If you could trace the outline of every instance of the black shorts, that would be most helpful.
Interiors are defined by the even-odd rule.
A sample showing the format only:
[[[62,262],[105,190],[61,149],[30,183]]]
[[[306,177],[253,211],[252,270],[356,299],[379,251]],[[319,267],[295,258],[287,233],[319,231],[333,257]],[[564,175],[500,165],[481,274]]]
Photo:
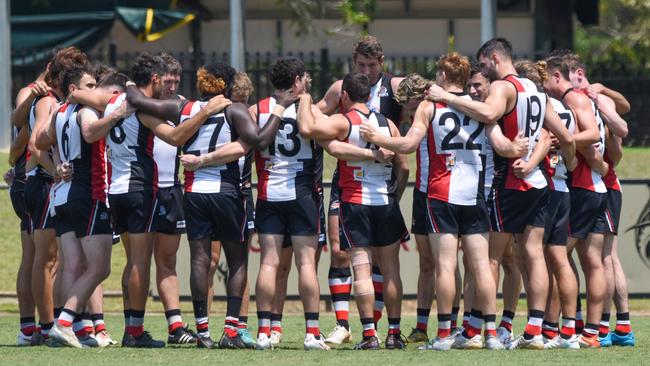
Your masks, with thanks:
[[[244,233],[246,225],[246,215],[245,210],[244,197],[237,193],[204,193],[186,192],[184,198],[184,210],[186,215],[187,233],[188,240],[198,240],[208,238],[214,241],[235,241],[244,242]]]
[[[327,238],[326,221],[324,207],[324,201],[322,190],[319,193],[319,222],[318,245],[320,247],[324,247],[327,243]],[[291,234],[285,233],[282,247],[285,248],[291,247],[292,244],[291,239]]]
[[[374,206],[342,202],[339,211],[339,230],[340,244],[342,249],[349,249],[359,247],[378,247],[390,245],[400,241],[408,232],[398,202],[392,200],[388,205]]]
[[[31,224],[29,215],[26,207],[25,198],[24,185],[22,189],[19,190],[15,189],[10,189],[10,197],[11,201],[14,211],[20,220],[20,230],[31,234]]]
[[[328,216],[338,216],[339,209],[340,203],[340,189],[338,183],[338,170],[335,170],[333,174],[330,193],[330,198],[328,210]]]
[[[156,232],[172,235],[182,234],[186,232],[186,228],[185,217],[183,209],[183,190],[181,186],[171,186],[173,187],[159,188],[158,193],[158,203],[159,205]]]
[[[316,235],[320,232],[319,201],[318,195],[315,192],[313,195],[303,196],[291,201],[275,202],[258,199],[256,205],[256,209],[255,226],[258,234],[273,234],[289,236],[309,236]]]
[[[607,198],[607,206],[605,212],[605,221],[607,225],[607,233],[618,234],[618,228],[620,219],[620,215],[622,207],[622,195],[621,191],[616,190],[612,189],[608,189]]]
[[[244,241],[248,242],[249,238],[252,236],[255,231],[255,210],[254,201],[249,187],[248,191],[244,190],[242,191],[244,198],[245,209],[246,221],[244,233]]]
[[[527,226],[541,227],[545,227],[546,215],[546,207],[548,199],[548,195],[547,188],[538,189],[532,188],[527,191],[522,191],[511,189],[493,188],[488,201],[488,206],[492,231],[498,232],[518,234],[523,233]]]
[[[571,200],[570,193],[552,190],[550,191],[547,208],[547,216],[543,243],[550,245],[557,245],[566,246],[569,232],[569,221],[571,209]]]
[[[411,229],[411,233],[415,235],[427,235],[427,193],[422,192],[416,188],[414,188],[413,193],[412,218]]]
[[[447,233],[458,235],[468,235],[473,234],[488,233],[490,228],[490,221],[488,211],[485,203],[483,199],[479,199],[477,205],[471,206],[466,206],[453,204],[436,199],[428,199],[427,222],[427,234]]]
[[[25,186],[25,205],[31,221],[32,229],[33,230],[55,229],[55,224],[54,220],[49,211],[49,207],[50,199],[49,194],[53,183],[52,179],[40,176],[29,176]]]
[[[152,190],[145,190],[141,191],[118,194],[108,194],[109,202],[114,232],[121,235],[126,232],[133,234],[156,232],[158,215],[159,210],[158,205],[157,192]]]
[[[589,233],[604,233],[608,231],[604,213],[607,206],[607,194],[594,192],[589,190],[578,188],[571,188],[571,206],[569,236],[580,239],[586,239]]]
[[[105,203],[97,200],[74,200],[55,207],[56,215],[56,235],[59,236],[69,232],[74,232],[77,238],[81,238],[93,235],[112,235],[113,233],[111,226],[109,211]]]

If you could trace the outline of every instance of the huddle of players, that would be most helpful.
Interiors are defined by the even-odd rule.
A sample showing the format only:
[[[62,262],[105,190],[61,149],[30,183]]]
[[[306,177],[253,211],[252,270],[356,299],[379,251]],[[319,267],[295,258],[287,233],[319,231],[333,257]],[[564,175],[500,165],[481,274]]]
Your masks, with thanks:
[[[402,287],[399,272],[399,244],[408,234],[398,206],[409,173],[404,153],[418,152],[418,177],[414,199],[414,229],[420,253],[430,252],[428,267],[435,267],[435,288],[438,300],[438,335],[425,349],[483,348],[482,329],[485,324],[486,348],[542,348],[542,321],[557,325],[560,303],[564,320],[561,335],[548,342],[556,347],[596,346],[599,338],[590,337],[594,324],[589,310],[584,335],[575,336],[575,283],[568,302],[566,246],[559,246],[565,255],[543,253],[544,226],[550,222],[551,244],[565,244],[568,230],[566,194],[556,200],[556,216],[547,213],[554,202],[540,165],[553,144],[548,166],[553,179],[566,180],[566,170],[583,169],[582,179],[596,180],[610,168],[603,160],[605,127],[594,135],[590,122],[597,110],[574,112],[576,129],[559,119],[571,109],[556,110],[539,85],[547,74],[516,76],[509,43],[501,38],[486,43],[478,53],[482,73],[493,80],[485,103],[473,101],[464,92],[470,68],[468,59],[452,52],[439,60],[436,85],[425,84],[414,99],[409,81],[382,73],[383,51],[375,37],[365,37],[354,46],[355,71],[333,85],[321,102],[312,106],[304,64],[296,58],[279,59],[268,71],[275,93],[247,108],[245,95],[235,97],[237,75],[232,67],[217,62],[197,70],[197,87],[203,99],[193,102],[174,95],[180,72],[173,59],[142,54],[130,71],[134,85],[126,86],[126,77],[111,71],[97,77],[77,49],[64,49],[54,56],[45,74],[47,87],[37,81],[29,90],[28,102],[18,103],[15,118],[30,103],[28,170],[37,173],[27,180],[37,202],[26,209],[37,250],[48,248],[45,263],[34,260],[34,272],[51,282],[56,252],[53,220],[61,243],[56,281],[62,283],[55,304],[62,308],[53,327],[52,301],[44,303],[47,292],[34,291],[40,318],[40,333],[68,346],[82,347],[82,337],[101,332],[95,329],[75,334],[75,318],[92,306],[97,287],[108,275],[112,230],[121,235],[129,259],[123,275],[125,310],[124,347],[162,347],[165,343],[152,339],[143,326],[151,256],[154,251],[157,264],[169,262],[157,279],[169,326],[168,343],[196,343],[200,347],[213,348],[208,322],[211,277],[222,246],[228,263],[227,312],[219,348],[272,348],[273,309],[277,308],[276,283],[280,266],[287,264],[286,246],[294,250],[306,323],[305,349],[329,349],[328,343],[351,341],[347,316],[350,291],[353,286],[364,334],[356,349],[378,349],[376,326],[385,300],[389,324],[386,349],[405,348],[400,329]],[[523,336],[513,340],[498,337],[495,323],[498,264],[514,233],[529,300],[529,322]],[[328,276],[338,324],[327,339],[321,336],[318,320],[319,291],[316,272],[322,216],[322,147],[339,160],[329,215],[332,265]],[[577,247],[587,274],[588,308],[602,313],[604,297],[594,293],[603,289],[602,242],[593,245],[597,212],[606,200],[599,196],[599,207],[578,215],[587,231]],[[191,251],[191,288],[197,331],[194,335],[181,321],[174,264],[180,235],[186,229]],[[256,288],[259,329],[256,343],[247,332],[247,248],[253,226],[258,231],[262,252]],[[466,309],[471,308],[467,326],[460,333],[451,327],[456,285],[456,264],[460,236],[467,272]],[[396,90],[407,108],[417,107],[412,127],[403,138],[392,121],[399,121],[400,106],[393,99]],[[488,142],[494,147],[495,178],[489,198],[483,190]],[[558,280],[561,300],[544,317],[549,278]],[[258,176],[258,200],[253,221],[249,171],[254,157]],[[558,82],[565,80],[566,54],[548,71]],[[21,342],[36,326],[21,306]],[[179,160],[185,165],[184,196],[177,176]],[[548,276],[544,254],[561,263],[549,263],[553,275]],[[155,159],[157,150],[167,150],[166,159]],[[422,279],[418,287],[431,287],[431,280]],[[494,247],[502,248],[498,256],[491,255]],[[577,198],[584,203],[594,197]],[[61,106],[57,98],[68,98]]]

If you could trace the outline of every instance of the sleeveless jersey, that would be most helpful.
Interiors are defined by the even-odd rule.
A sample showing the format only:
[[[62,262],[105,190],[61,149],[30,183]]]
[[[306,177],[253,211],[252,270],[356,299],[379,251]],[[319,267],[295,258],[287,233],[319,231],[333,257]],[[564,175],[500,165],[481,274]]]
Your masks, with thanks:
[[[484,180],[484,186],[487,191],[490,191],[493,183],[494,175],[494,152],[493,148],[488,139],[485,139],[485,152],[486,160]]]
[[[484,152],[486,138],[484,125],[476,121],[443,103],[434,103],[434,113],[427,132],[427,139],[429,143],[429,162],[428,197],[452,204],[466,206],[473,206],[484,199],[484,174],[485,156]],[[472,99],[468,95],[464,94],[462,98]]]
[[[609,165],[609,169],[607,173],[603,178],[603,180],[607,188],[612,190],[621,191],[620,182],[616,174],[614,169],[614,165],[608,155],[605,149],[604,159]]]
[[[243,190],[250,189],[251,185],[252,169],[252,162],[254,158],[254,153],[252,148],[247,153],[238,160],[238,162],[240,173],[240,188]]]
[[[367,103],[368,108],[372,111],[383,115],[394,122],[398,127],[400,122],[400,116],[402,108],[401,105],[394,100],[394,94],[392,88],[391,82],[393,75],[386,73],[382,73],[378,81],[371,88],[370,97]]]
[[[512,141],[520,132],[529,139],[529,151],[522,159],[528,161],[540,136],[543,123],[547,100],[547,95],[530,80],[512,75],[508,75],[503,79],[513,84],[517,93],[516,102],[514,108],[503,116],[498,122],[505,136]],[[518,159],[506,158],[494,154],[494,177],[493,186],[501,188],[526,191],[532,188],[540,189],[547,186],[547,181],[539,167],[534,167],[530,174],[522,179],[518,178],[513,174],[512,165]]]
[[[543,166],[548,178],[549,186],[552,190],[563,192],[570,192],[566,181],[568,177],[568,172],[561,151],[550,151],[543,161]],[[550,98],[551,103],[555,111],[558,115],[571,135],[575,132],[576,120],[572,110],[556,99]]]
[[[367,160],[359,162],[351,162],[339,159],[337,168],[339,175],[338,183],[341,191],[340,196],[341,202],[360,204],[372,206],[388,205],[390,196],[395,194],[395,178],[391,164],[382,164],[375,161]],[[372,112],[367,115],[355,109],[345,114],[350,124],[348,137],[343,141],[362,148],[372,148],[371,144],[365,141],[360,135],[359,128],[364,120],[376,127],[378,133],[386,136],[392,136],[387,119],[383,115]]]
[[[576,151],[577,165],[573,172],[571,172],[571,187],[580,188],[592,191],[599,193],[603,193],[607,192],[607,188],[604,183],[603,178],[599,173],[591,169],[582,155]],[[595,116],[599,132],[599,142],[594,146],[600,155],[604,155],[605,145],[605,128],[604,123],[596,106],[593,101],[589,99],[591,104],[592,110]],[[571,91],[580,92],[580,91],[569,88],[564,94],[562,100]]]
[[[427,193],[429,173],[429,143],[428,138],[423,138],[416,152],[416,177],[415,188],[419,191],[423,193]]]
[[[19,191],[24,189],[24,185],[26,181],[26,164],[29,157],[29,153],[28,148],[26,145],[21,155],[17,159],[13,168],[14,176],[13,185],[9,188],[13,191]],[[13,127],[14,140],[17,137],[21,129],[17,127]]]
[[[239,192],[241,177],[239,165],[239,160],[220,165],[202,167],[194,171],[184,171],[184,184],[186,192],[207,193],[224,193]],[[190,154],[198,156],[212,152],[223,145],[237,140],[238,136],[231,122],[226,118],[225,110],[211,116],[203,123],[199,129],[185,144],[182,149],[184,154]],[[207,105],[207,101],[190,101],[183,106],[180,122],[182,123],[194,116]]]
[[[266,149],[255,151],[255,160],[258,179],[258,198],[267,201],[277,202],[294,200],[301,196],[314,194],[318,178],[322,176],[322,171],[319,175],[318,168],[322,169],[322,150],[316,148],[316,142],[302,137],[299,133],[299,128],[297,124],[297,104],[293,104],[285,109],[280,126],[273,141]],[[271,117],[276,100],[271,97],[259,101],[257,105],[259,127],[263,128]]]
[[[163,188],[172,187],[181,184],[178,177],[180,164],[179,154],[180,156],[180,147],[176,147],[169,144],[157,137],[154,137],[154,143],[153,154],[158,170],[158,188]]]
[[[29,122],[28,126],[30,134],[32,133],[35,126],[36,119],[35,112],[35,107],[38,102],[46,96],[39,96],[34,99],[30,108],[29,118]],[[33,169],[26,173],[26,176],[39,176],[49,178],[53,177],[39,164]],[[52,92],[48,92],[48,96],[53,97],[60,105],[60,100],[58,96]],[[52,147],[48,151],[49,156],[52,157]]]
[[[148,190],[158,190],[158,169],[153,158],[154,134],[145,126],[139,120],[136,112],[117,123],[111,130],[107,139],[110,175],[109,182],[109,194],[118,194]],[[121,93],[112,97],[105,109],[105,115],[109,115],[125,101],[126,93]]]
[[[104,138],[90,144],[85,141],[82,135],[80,124],[78,120],[78,113],[83,105],[65,103],[58,110],[55,121],[58,151],[62,162],[68,162],[72,164],[74,171],[72,180],[67,182],[61,182],[57,187],[53,205],[58,206],[74,200],[95,200],[106,202],[106,179],[105,142]]]

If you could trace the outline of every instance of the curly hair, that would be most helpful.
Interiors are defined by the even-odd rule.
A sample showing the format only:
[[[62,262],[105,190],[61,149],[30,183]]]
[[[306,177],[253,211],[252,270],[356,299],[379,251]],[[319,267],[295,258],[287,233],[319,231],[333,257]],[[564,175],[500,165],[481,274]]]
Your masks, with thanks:
[[[529,60],[518,60],[514,65],[517,72],[520,76],[526,78],[530,80],[538,86],[542,86],[548,77],[547,70],[546,71],[547,65],[545,61],[533,62]]]
[[[220,62],[215,62],[204,66],[197,70],[197,89],[203,97],[210,97],[222,94],[226,97],[230,98],[232,89],[232,85],[235,77],[236,71],[234,68],[227,64]]]
[[[162,52],[159,56],[162,58],[166,65],[166,69],[165,74],[173,75],[176,76],[180,76],[182,73],[182,67],[178,60],[174,58],[171,54],[164,52]]]
[[[49,65],[50,65],[48,71],[45,76],[45,81],[47,85],[53,88],[57,88],[61,85],[63,74],[66,70],[70,70],[76,67],[86,66],[89,62],[86,54],[79,49],[71,46],[58,50],[53,57]]]
[[[296,77],[302,77],[305,73],[305,67],[303,61],[295,57],[287,57],[279,59],[269,67],[269,77],[274,88],[284,90],[291,88],[293,85]]]
[[[131,78],[138,87],[146,86],[151,82],[154,75],[163,76],[166,70],[166,64],[160,56],[155,56],[147,52],[143,52],[138,57],[136,61],[130,69]]]
[[[252,83],[250,79],[246,73],[242,72],[237,72],[234,78],[231,95],[233,101],[238,102],[245,102],[250,96],[254,92],[254,88]]]
[[[425,92],[433,83],[433,82],[415,73],[412,73],[407,75],[400,83],[397,90],[394,95],[394,100],[400,104],[406,104],[412,99],[420,99],[424,98]]]
[[[447,81],[457,86],[464,88],[469,76],[471,65],[468,57],[456,52],[452,52],[445,55],[441,56],[437,64],[437,71],[445,73]]]
[[[382,46],[378,38],[368,35],[363,37],[356,42],[353,47],[353,58],[356,59],[357,55],[361,55],[371,59],[378,59],[384,56],[383,50]]]

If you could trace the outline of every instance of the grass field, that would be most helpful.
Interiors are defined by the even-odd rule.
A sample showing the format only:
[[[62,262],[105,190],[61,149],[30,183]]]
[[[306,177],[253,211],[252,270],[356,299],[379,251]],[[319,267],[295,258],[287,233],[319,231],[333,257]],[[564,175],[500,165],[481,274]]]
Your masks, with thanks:
[[[420,351],[412,344],[404,351],[352,351],[350,344],[329,352],[306,352],[302,350],[302,339],[304,335],[304,320],[299,316],[286,316],[283,321],[284,333],[283,343],[273,351],[260,351],[200,350],[192,348],[149,350],[140,350],[116,348],[79,350],[67,348],[49,348],[45,347],[25,348],[12,347],[16,334],[16,318],[0,315],[0,362],[4,364],[32,364],[65,365],[81,363],[102,364],[109,363],[117,365],[180,364],[188,363],[193,365],[222,363],[227,364],[287,365],[316,364],[356,365],[360,362],[369,365],[413,365],[418,364],[507,365],[548,363],[565,364],[645,364],[650,356],[650,317],[634,317],[633,324],[637,339],[637,346],[633,348],[615,348],[573,351],[569,350],[537,351],[522,350],[514,351],[452,351],[446,352]],[[165,337],[165,326],[163,316],[147,316],[146,323],[155,338]],[[107,319],[107,325],[118,341],[122,328],[122,318],[110,315]],[[221,333],[222,318],[211,317],[213,338],[218,338]],[[328,331],[334,320],[332,316],[321,316],[323,332]],[[407,317],[402,321],[405,333],[415,324],[415,317]],[[358,318],[352,316],[351,321],[355,339],[359,339]],[[380,334],[385,337],[386,323],[380,325]],[[515,320],[517,325],[522,325],[523,316]],[[431,330],[435,329],[435,321],[429,325]],[[256,321],[251,316],[251,325]]]

